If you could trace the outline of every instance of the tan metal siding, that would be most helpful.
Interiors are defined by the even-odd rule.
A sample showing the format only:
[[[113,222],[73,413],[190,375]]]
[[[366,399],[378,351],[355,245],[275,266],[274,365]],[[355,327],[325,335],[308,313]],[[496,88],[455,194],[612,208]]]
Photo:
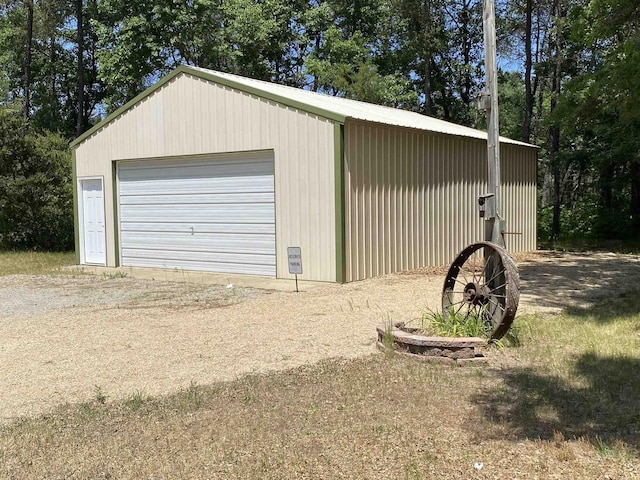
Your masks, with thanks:
[[[536,150],[507,145],[501,145],[501,168],[503,189],[502,214],[507,220],[506,231],[512,233],[504,235],[508,250],[512,252],[531,251],[537,248],[536,238],[537,234],[536,211],[537,192],[536,190],[537,154]]]
[[[486,192],[487,174],[486,143],[475,139],[443,135],[348,120],[345,126],[345,219],[347,282],[422,266],[449,264],[466,244],[483,239],[484,225],[477,212],[476,202],[479,195]],[[509,235],[507,239],[509,251],[535,250],[536,153],[535,149],[508,145],[502,151],[503,189],[502,213],[508,219],[507,231],[521,231],[523,235]]]
[[[103,175],[105,180],[107,239],[107,265],[114,265],[116,257],[112,179],[112,160],[146,159],[246,151],[274,150],[275,155],[275,169],[277,273],[279,277],[289,277],[286,252],[287,246],[301,246],[304,268],[303,280],[336,281],[335,233],[334,146],[334,122],[201,79],[183,74],[168,83],[121,116],[108,124],[79,145],[76,152],[78,176]]]

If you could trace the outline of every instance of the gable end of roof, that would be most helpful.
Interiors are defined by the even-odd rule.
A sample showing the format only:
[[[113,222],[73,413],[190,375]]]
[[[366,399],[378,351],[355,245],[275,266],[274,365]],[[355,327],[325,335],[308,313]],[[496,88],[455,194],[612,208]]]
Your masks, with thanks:
[[[76,148],[84,141],[106,126],[111,122],[121,116],[138,103],[168,83],[182,74],[188,75],[231,88],[302,111],[343,124],[346,118],[342,115],[332,111],[308,105],[302,102],[246,85],[218,75],[214,73],[183,65],[179,65],[175,70],[161,78],[158,82],[149,87],[109,115],[70,143],[70,148]]]

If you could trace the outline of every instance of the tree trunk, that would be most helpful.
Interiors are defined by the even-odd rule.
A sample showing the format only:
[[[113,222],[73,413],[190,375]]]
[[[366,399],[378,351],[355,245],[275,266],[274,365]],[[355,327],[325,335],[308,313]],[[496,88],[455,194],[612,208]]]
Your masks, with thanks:
[[[613,190],[612,186],[615,173],[614,165],[612,160],[608,159],[606,164],[601,167],[600,176],[600,191],[601,207],[605,212],[613,209]]]
[[[470,20],[469,3],[465,0],[462,5],[461,19],[462,41],[463,45],[462,46],[463,61],[465,68],[463,88],[460,94],[461,99],[467,108],[470,106],[471,100],[471,90],[472,82],[470,65],[471,61],[471,47],[469,27]]]
[[[533,109],[533,101],[534,101],[531,81],[532,65],[532,16],[533,0],[526,0],[525,40],[524,38],[525,56],[525,108],[523,126],[523,141],[529,143],[531,136],[531,124]]]
[[[560,152],[560,127],[555,121],[549,128],[550,145],[549,154],[553,166],[554,188],[554,202],[552,228],[552,238],[558,238],[560,231],[560,214],[562,198],[561,197],[561,180],[559,152]],[[563,51],[564,45],[562,29],[563,20],[566,15],[566,10],[559,5],[561,0],[557,0],[554,5],[559,21],[556,27],[555,58],[555,65],[552,82],[552,92],[550,104],[550,116],[553,117],[561,91],[561,83],[563,63]]]
[[[446,121],[451,121],[451,114],[447,93],[446,87],[443,85],[440,90],[440,95],[441,93],[442,97],[443,119]]]
[[[84,131],[86,122],[85,121],[84,94],[85,83],[84,78],[84,39],[83,16],[83,0],[76,0],[77,37],[77,117],[76,132],[77,136],[81,135]]]
[[[424,77],[424,94],[425,98],[424,103],[424,114],[428,115],[432,115],[433,111],[431,77],[431,60],[432,56],[431,39],[431,0],[424,0],[423,10],[424,26],[425,35],[423,45]]]
[[[541,194],[540,207],[548,207],[551,203],[553,178],[548,164],[545,163],[541,190]]]
[[[557,239],[560,233],[560,229],[561,227],[560,223],[561,203],[561,193],[560,168],[559,163],[556,158],[553,168],[554,201],[553,210],[553,215],[552,224],[551,235],[553,239]],[[559,133],[558,136],[559,139]]]
[[[30,93],[31,81],[32,47],[33,39],[34,6],[32,0],[25,0],[25,6],[27,9],[27,27],[25,48],[24,69],[24,97],[23,114],[26,128],[28,128],[31,106],[30,102],[31,91]]]
[[[56,43],[54,34],[52,29],[50,41],[49,56],[50,69],[49,76],[49,104],[51,120],[55,126],[57,124],[57,105],[56,82],[56,69],[55,65],[56,57]]]
[[[640,163],[636,161],[632,161],[630,165],[631,183],[630,213],[632,218],[633,226],[637,233],[640,229]]]

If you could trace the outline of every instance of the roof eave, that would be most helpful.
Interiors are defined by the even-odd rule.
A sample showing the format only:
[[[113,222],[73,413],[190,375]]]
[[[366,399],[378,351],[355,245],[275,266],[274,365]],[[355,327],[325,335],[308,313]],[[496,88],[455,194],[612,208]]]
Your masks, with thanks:
[[[365,119],[354,117],[347,117],[346,120],[354,122],[369,124],[377,126],[389,128],[406,129],[419,132],[426,132],[439,135],[447,136],[451,136],[479,141],[487,141],[487,137],[473,136],[450,132],[445,132],[433,129],[428,129],[414,126],[400,125],[392,123],[387,123]],[[532,149],[540,150],[541,147],[500,136],[500,143],[508,145],[531,148]]]

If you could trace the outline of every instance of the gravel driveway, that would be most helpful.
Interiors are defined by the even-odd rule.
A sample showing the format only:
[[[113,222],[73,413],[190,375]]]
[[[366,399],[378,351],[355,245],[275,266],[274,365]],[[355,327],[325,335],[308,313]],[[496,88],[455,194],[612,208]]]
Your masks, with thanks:
[[[169,393],[188,386],[192,381],[202,384],[231,379],[252,372],[264,372],[290,368],[332,357],[356,357],[375,352],[375,325],[390,320],[407,320],[418,317],[425,307],[435,309],[439,306],[443,276],[414,273],[388,276],[344,285],[327,284],[306,292],[269,292],[260,290],[83,275],[71,276],[0,276],[0,421],[49,411],[59,404],[92,400],[98,387],[111,400],[125,398],[139,392],[152,395]],[[535,254],[520,263],[522,292],[520,312],[558,312],[569,306],[585,307],[601,298],[632,287],[640,272],[640,257],[608,254]]]

